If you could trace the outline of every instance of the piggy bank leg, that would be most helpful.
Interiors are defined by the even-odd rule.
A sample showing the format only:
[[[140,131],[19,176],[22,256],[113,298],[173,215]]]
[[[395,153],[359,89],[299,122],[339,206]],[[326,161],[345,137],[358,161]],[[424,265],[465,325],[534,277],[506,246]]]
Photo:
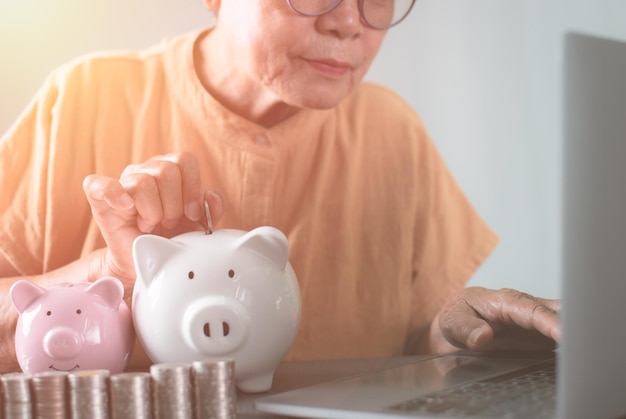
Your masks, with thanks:
[[[267,373],[258,374],[252,377],[247,378],[239,380],[237,384],[237,388],[243,392],[250,393],[256,393],[268,391],[271,388],[273,379],[274,372],[273,370]]]

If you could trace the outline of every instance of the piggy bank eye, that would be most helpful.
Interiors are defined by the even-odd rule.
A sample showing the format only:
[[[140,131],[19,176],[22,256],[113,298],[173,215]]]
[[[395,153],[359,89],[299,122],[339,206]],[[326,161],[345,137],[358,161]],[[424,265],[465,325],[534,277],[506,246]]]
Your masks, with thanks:
[[[193,271],[189,271],[188,273],[188,277],[189,279],[193,279],[195,275]]]
[[[80,315],[82,312],[82,310],[81,309],[77,309],[76,312],[76,313]]]
[[[228,271],[228,274],[229,278],[233,278],[235,275],[234,269],[233,271],[232,269]]]
[[[51,311],[47,311],[46,314],[47,316],[51,316],[52,312]]]

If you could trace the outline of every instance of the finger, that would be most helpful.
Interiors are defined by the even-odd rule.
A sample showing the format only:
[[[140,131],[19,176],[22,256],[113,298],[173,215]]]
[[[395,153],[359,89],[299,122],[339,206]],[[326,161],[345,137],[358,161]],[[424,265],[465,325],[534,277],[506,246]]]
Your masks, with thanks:
[[[557,325],[552,328],[552,337],[557,343],[561,341],[561,332],[560,323],[558,320],[558,316],[560,312],[561,308],[561,302],[558,298],[553,300],[545,300],[547,305],[554,313],[554,317],[557,318]]]
[[[545,336],[550,338],[557,342],[560,342],[560,325],[557,311],[551,308],[547,305],[539,305],[533,311],[533,327]]]
[[[542,302],[556,313],[560,312],[561,307],[561,303],[559,299],[541,299]]]
[[[495,299],[493,303],[495,310],[491,312],[496,314],[495,318],[485,317],[489,321],[501,321],[507,324],[514,324],[526,330],[535,330],[547,337],[557,341],[560,337],[559,328],[558,313],[556,309],[559,305],[555,301],[538,298],[528,294],[514,290],[508,289],[495,291]]]
[[[123,178],[119,181],[122,185],[133,198],[135,207],[137,212],[137,226],[143,233],[149,233],[163,220],[163,210],[158,187],[155,178],[148,174],[144,173],[134,173]]]
[[[475,311],[476,316],[484,320],[492,328],[491,333],[484,327],[473,332],[467,343],[473,350],[474,343],[479,350],[491,345],[490,339],[496,338],[502,341],[502,331],[520,329],[540,334],[558,342],[560,338],[560,333],[557,310],[558,306],[558,301],[541,299],[519,291],[510,289],[494,290],[488,290],[480,288],[470,288],[465,290],[464,301]]]
[[[168,161],[176,165],[180,172],[181,181],[182,203],[184,209],[184,213],[187,218],[192,221],[200,221],[204,218],[203,194],[200,170],[197,158],[193,154],[184,152],[160,157],[165,161]]]
[[[163,215],[163,225],[169,228],[173,228],[183,215],[188,219],[194,222],[202,221],[204,217],[204,210],[202,184],[198,161],[196,157],[190,153],[183,152],[157,156],[141,164],[128,166],[122,174],[122,178],[139,173],[149,174],[155,178],[158,188],[162,197]]]
[[[160,203],[162,210],[162,216],[161,223],[164,227],[169,228],[175,227],[184,215],[183,204],[183,185],[181,172],[179,166],[174,163],[167,161],[162,161],[157,164],[144,170],[148,174],[154,178],[160,199]]]
[[[443,309],[439,319],[439,328],[446,339],[455,346],[468,348],[477,350],[483,346],[493,338],[494,332],[489,323],[480,316],[472,305],[468,303],[467,296],[475,291],[467,289],[450,297]]]
[[[117,210],[127,210],[132,208],[134,204],[133,198],[127,192],[117,180],[107,177],[93,174],[87,176],[83,182],[83,190],[92,208],[101,208],[105,206]]]

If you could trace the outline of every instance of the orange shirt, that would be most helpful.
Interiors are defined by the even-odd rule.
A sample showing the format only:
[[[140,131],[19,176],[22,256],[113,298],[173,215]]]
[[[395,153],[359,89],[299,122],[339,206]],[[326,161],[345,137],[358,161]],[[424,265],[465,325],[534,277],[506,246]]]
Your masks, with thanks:
[[[200,31],[171,39],[148,51],[90,55],[54,71],[21,117],[0,140],[0,249],[21,274],[35,274],[52,270],[104,246],[82,190],[82,180],[92,172],[117,178],[128,164],[142,162],[153,156],[178,151],[190,151],[200,159],[205,187],[217,190],[225,199],[225,213],[218,227],[248,230],[261,225],[272,225],[283,231],[290,240],[290,259],[299,278],[304,312],[299,332],[288,359],[316,359],[388,356],[402,353],[408,332],[428,324],[449,294],[461,288],[498,241],[460,191],[426,133],[418,116],[399,96],[382,87],[364,82],[335,108],[327,110],[304,110],[268,130],[225,109],[203,88],[194,69],[193,48]]]

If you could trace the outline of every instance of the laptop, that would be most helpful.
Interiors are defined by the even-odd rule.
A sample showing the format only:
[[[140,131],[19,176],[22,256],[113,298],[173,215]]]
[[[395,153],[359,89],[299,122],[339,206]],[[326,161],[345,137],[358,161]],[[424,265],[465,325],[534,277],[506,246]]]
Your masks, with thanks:
[[[547,354],[511,353],[476,354],[467,351],[424,359],[417,362],[259,398],[255,403],[257,411],[294,417],[336,419],[370,419],[481,417],[515,417],[585,419],[626,417],[626,233],[626,43],[578,33],[567,33],[564,38],[564,73],[563,256],[562,305],[561,315],[562,340],[558,350]]]

